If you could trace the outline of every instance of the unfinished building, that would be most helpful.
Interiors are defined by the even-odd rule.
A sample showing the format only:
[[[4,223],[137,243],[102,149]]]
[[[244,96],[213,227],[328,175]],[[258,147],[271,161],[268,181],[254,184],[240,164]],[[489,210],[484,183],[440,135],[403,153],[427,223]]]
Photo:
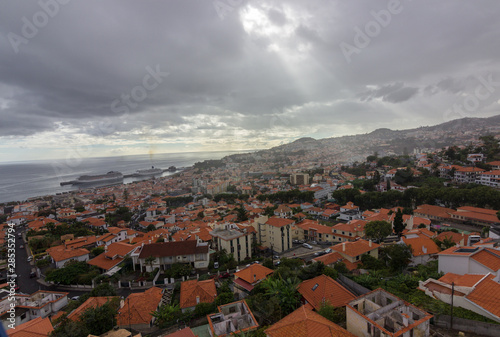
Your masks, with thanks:
[[[219,313],[207,315],[210,328],[210,333],[212,337],[219,336],[223,336],[253,330],[259,327],[245,300],[235,302],[224,305],[218,307]]]
[[[347,310],[347,330],[359,337],[367,337],[371,336],[376,337],[394,336],[409,337],[420,337],[429,336],[429,326],[432,315],[406,302],[394,295],[380,288],[354,299],[346,306]]]

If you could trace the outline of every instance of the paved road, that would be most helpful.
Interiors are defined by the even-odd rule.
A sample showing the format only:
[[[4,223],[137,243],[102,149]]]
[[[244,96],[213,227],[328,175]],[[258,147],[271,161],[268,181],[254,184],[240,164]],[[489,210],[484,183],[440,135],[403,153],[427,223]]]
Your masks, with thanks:
[[[22,233],[22,229],[17,228],[16,233],[16,264],[17,284],[20,288],[20,292],[28,294],[34,293],[38,290],[42,289],[42,286],[37,283],[35,278],[30,279],[29,274],[35,269],[31,264],[27,262],[28,253],[27,252],[27,248],[23,238],[17,238],[17,233]],[[19,247],[24,244],[24,249]]]

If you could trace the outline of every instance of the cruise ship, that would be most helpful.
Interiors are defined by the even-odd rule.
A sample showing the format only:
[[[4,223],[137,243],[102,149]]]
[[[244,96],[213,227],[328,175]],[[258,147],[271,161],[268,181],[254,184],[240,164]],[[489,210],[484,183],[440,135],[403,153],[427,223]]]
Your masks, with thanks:
[[[135,175],[138,176],[150,176],[159,175],[163,173],[163,170],[158,168],[156,168],[153,166],[149,169],[137,170]]]
[[[85,175],[81,176],[75,180],[71,181],[70,183],[74,185],[84,185],[108,183],[119,182],[123,180],[123,174],[120,172],[114,171],[110,171],[110,172],[100,175]]]

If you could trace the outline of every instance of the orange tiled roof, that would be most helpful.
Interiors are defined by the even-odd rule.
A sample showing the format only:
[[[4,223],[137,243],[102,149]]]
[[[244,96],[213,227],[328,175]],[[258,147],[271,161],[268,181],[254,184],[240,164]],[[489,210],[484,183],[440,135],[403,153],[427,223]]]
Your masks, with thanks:
[[[235,277],[240,278],[250,284],[254,284],[260,281],[265,279],[266,277],[274,272],[273,270],[263,266],[259,264],[253,264],[241,270],[235,273],[234,272]]]
[[[356,337],[354,335],[343,328],[332,322],[320,315],[302,306],[270,327],[264,332],[270,337]]]
[[[332,252],[315,258],[314,257],[312,261],[317,262],[321,262],[325,265],[329,265],[335,263],[344,259],[338,252],[334,251]]]
[[[63,246],[65,245],[61,245],[59,246],[51,247],[46,250],[49,255],[51,256],[54,261],[58,262],[77,257],[85,255],[91,253],[86,249],[82,248],[72,249],[68,249]]]
[[[472,259],[478,262],[491,270],[497,272],[500,268],[500,251],[494,249],[490,249],[486,248],[472,256]]]
[[[19,325],[14,328],[15,329],[10,329],[6,331],[8,336],[13,337],[38,337],[47,336],[54,330],[51,322],[49,318],[43,318],[39,317]]]
[[[436,236],[436,239],[442,241],[446,238],[447,238],[453,242],[456,243],[460,243],[461,240],[464,239],[464,243],[467,243],[468,237],[468,235],[464,235],[450,231],[445,231],[447,232],[443,232]]]
[[[123,307],[119,309],[117,320],[118,325],[141,324],[148,324],[151,322],[152,318],[151,312],[156,311],[162,296],[162,290],[157,287],[153,287],[142,293],[132,293],[125,299]]]
[[[187,327],[183,329],[167,335],[164,335],[164,337],[197,337],[191,329],[192,328]]]
[[[370,242],[362,239],[356,241],[350,242],[346,242],[340,243],[334,246],[330,247],[331,249],[340,253],[351,257],[355,257],[376,249],[380,248],[380,245],[372,242],[370,248]],[[345,251],[344,249],[345,246]]]
[[[325,275],[320,275],[315,278],[304,281],[298,286],[298,291],[306,300],[309,303],[318,311],[323,303],[332,305],[336,307],[344,306],[349,302],[353,300],[356,296],[350,292],[333,279]]]
[[[476,285],[475,289],[468,295],[467,294],[467,299],[475,303],[500,318],[500,284],[492,280],[493,275],[488,276],[490,277],[485,277],[480,283]]]
[[[68,315],[67,318],[74,321],[77,321],[82,313],[87,309],[90,308],[94,308],[99,307],[110,301],[115,298],[119,298],[115,296],[114,297],[108,296],[110,297],[90,297],[83,303],[77,308]]]
[[[456,212],[452,209],[438,206],[424,204],[422,205],[417,206],[417,209],[413,212],[416,213],[425,215],[429,215],[442,218],[451,218],[450,214]]]
[[[266,224],[276,227],[282,227],[290,224],[290,225],[294,223],[294,221],[290,219],[282,218],[278,218],[272,217],[267,220]]]
[[[403,237],[402,239],[405,244],[411,246],[413,252],[413,256],[418,256],[436,254],[439,252],[439,249],[435,242],[431,239],[426,237],[408,238]]]
[[[197,305],[197,298],[199,298],[199,303],[213,303],[217,296],[217,292],[214,279],[204,280],[206,281],[191,280],[185,281],[181,283],[180,296],[180,308],[186,308],[193,307]]]
[[[452,273],[448,273],[437,280],[440,281],[444,283],[450,284],[454,283],[457,286],[472,287],[483,278],[485,277],[485,275],[479,274],[467,274],[461,275]]]

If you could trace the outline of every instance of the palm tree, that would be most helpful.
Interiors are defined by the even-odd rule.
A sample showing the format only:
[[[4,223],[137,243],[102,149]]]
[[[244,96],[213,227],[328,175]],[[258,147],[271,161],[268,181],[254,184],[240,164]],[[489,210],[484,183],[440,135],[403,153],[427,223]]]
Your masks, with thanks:
[[[156,259],[156,257],[152,256],[150,256],[146,258],[145,261],[146,263],[150,265],[151,269],[151,273],[153,270],[153,263]]]

